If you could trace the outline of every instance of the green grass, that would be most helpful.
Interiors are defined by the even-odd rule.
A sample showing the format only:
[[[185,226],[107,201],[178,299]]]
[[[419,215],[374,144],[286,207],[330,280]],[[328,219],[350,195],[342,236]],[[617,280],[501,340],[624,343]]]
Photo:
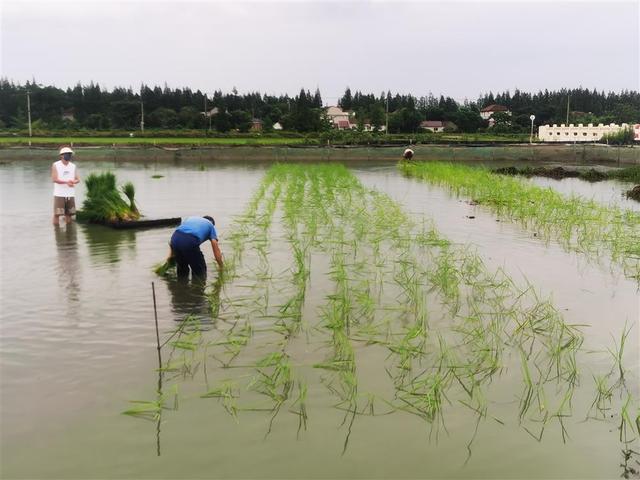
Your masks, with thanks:
[[[527,177],[536,176],[540,176],[554,178],[562,178],[572,176],[591,182],[596,182],[611,179],[636,183],[640,183],[640,166],[634,166],[604,171],[596,170],[592,168],[587,170],[577,170],[569,168],[557,167],[553,168],[549,167],[537,167],[527,166],[519,168],[514,166],[498,168],[492,173],[511,175],[519,175]]]
[[[640,166],[634,166],[608,171],[607,174],[608,177],[614,179],[631,182],[638,184],[640,184]]]
[[[95,135],[71,132],[68,136],[60,132],[50,136],[43,135],[30,138],[24,135],[16,136],[0,136],[0,146],[28,146],[30,140],[32,145],[41,146],[58,146],[62,144],[72,144],[76,146],[109,146],[113,145],[134,146],[274,146],[301,145],[325,145],[325,141],[321,141],[319,132],[296,136],[249,136],[236,135],[208,137],[194,135],[188,136],[166,136],[160,131],[156,137],[152,132],[139,137],[137,132],[134,137],[126,136],[102,136],[99,131]],[[354,145],[382,145],[387,144],[404,145],[410,142],[417,144],[456,144],[479,143],[527,143],[530,137],[525,134],[515,134],[495,135],[488,133],[415,133],[380,135],[373,136],[368,133],[342,132],[330,142],[335,145],[349,144]]]
[[[317,144],[317,140],[301,138],[257,138],[251,137],[207,138],[203,137],[197,138],[171,137],[167,138],[161,137],[154,138],[146,137],[100,137],[82,136],[62,137],[35,137],[31,138],[32,145],[58,146],[62,144],[71,144],[75,146],[89,146],[93,145],[100,146],[120,145],[131,146],[205,146],[210,145],[233,146],[278,146],[310,144]],[[0,137],[0,146],[25,146],[29,144],[29,137]]]

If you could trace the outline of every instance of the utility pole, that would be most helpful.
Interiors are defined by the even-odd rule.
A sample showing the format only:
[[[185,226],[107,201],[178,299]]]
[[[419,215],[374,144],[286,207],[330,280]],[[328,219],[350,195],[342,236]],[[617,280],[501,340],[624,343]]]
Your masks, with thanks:
[[[211,132],[212,126],[211,127],[212,120],[212,116],[211,112],[208,111],[208,100],[206,92],[204,95],[204,104],[205,114],[207,118],[208,116],[208,131]]]
[[[530,144],[534,143],[533,142],[533,137],[534,125],[535,115],[531,114],[529,118],[530,118],[531,122],[530,140]]]
[[[567,103],[566,121],[566,126],[570,125],[569,124],[569,112],[570,98],[570,94],[568,94]]]
[[[31,119],[30,95],[30,91],[27,90],[27,100],[28,120],[29,141],[29,147],[31,147],[32,128]]]
[[[140,104],[141,108],[141,118],[140,125],[141,133],[144,133],[144,110],[142,98],[142,94],[141,96]]]
[[[388,134],[388,124],[389,106],[389,97],[387,93],[386,100],[386,107],[385,126],[385,134],[389,135]]]

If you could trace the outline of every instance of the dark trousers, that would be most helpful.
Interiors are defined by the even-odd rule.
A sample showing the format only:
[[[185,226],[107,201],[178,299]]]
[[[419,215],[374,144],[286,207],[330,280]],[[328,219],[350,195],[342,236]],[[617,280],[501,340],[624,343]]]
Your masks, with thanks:
[[[206,277],[206,263],[203,255],[200,249],[200,241],[196,237],[179,231],[175,231],[172,236],[170,244],[176,261],[177,271],[177,276],[180,278],[188,277],[190,267],[194,277]]]

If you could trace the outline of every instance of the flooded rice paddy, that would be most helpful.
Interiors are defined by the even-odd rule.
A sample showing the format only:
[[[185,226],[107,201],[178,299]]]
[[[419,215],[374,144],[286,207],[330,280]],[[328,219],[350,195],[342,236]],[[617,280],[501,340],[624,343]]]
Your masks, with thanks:
[[[638,282],[608,255],[589,255],[572,250],[443,187],[401,175],[395,164],[301,165],[182,162],[84,162],[78,159],[81,176],[111,168],[120,182],[133,181],[140,210],[148,216],[214,215],[227,265],[223,278],[214,270],[211,249],[204,249],[210,268],[207,284],[183,283],[153,275],[153,266],[165,258],[171,229],[119,231],[88,225],[50,226],[49,160],[25,160],[0,165],[2,211],[1,470],[2,478],[434,478],[612,478],[637,475],[640,342]],[[622,209],[636,208],[620,196],[627,184],[533,180],[529,181]],[[162,347],[162,366],[159,370],[150,282],[155,283]]]

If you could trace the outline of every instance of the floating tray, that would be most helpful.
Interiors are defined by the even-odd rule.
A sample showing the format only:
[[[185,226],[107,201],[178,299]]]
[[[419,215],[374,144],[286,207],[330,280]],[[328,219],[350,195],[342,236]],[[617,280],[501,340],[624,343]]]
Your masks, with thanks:
[[[181,224],[181,217],[174,217],[172,218],[148,219],[143,219],[127,221],[103,222],[89,222],[89,223],[101,225],[116,229],[135,229],[154,228],[171,226],[175,226]]]

